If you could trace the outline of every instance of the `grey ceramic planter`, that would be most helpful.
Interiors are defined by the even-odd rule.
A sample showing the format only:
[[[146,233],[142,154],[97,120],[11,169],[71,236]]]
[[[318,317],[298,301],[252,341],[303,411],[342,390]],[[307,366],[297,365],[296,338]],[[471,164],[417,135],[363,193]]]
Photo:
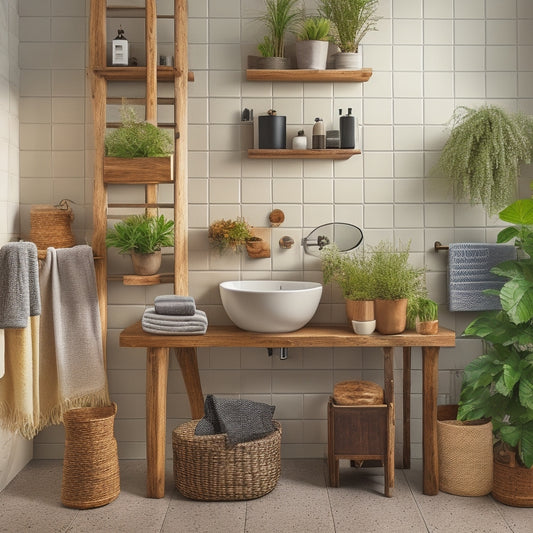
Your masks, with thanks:
[[[312,40],[304,40],[295,42],[296,50],[296,60],[298,69],[308,69],[321,70],[326,69],[329,45],[328,41]]]

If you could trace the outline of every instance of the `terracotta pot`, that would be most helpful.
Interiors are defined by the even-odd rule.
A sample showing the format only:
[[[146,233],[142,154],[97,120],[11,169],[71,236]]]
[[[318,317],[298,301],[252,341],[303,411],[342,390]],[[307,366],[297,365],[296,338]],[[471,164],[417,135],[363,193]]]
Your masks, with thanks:
[[[407,299],[400,299],[398,300],[375,300],[376,330],[380,333],[385,335],[402,333],[406,327],[406,323]]]
[[[492,496],[498,501],[507,505],[517,507],[533,507],[533,468],[525,468],[517,463],[514,451],[495,450],[494,460],[493,483]]]
[[[424,335],[436,335],[439,329],[438,320],[428,321],[423,321],[421,322],[417,320],[415,328],[417,333]]]
[[[140,275],[152,275],[156,274],[159,270],[161,265],[162,255],[161,251],[157,251],[150,254],[145,254],[133,252],[131,255],[133,267],[135,274]]]
[[[353,320],[358,321],[369,321],[374,320],[375,316],[374,311],[374,300],[365,301],[367,300],[354,300],[346,299],[346,312],[348,323],[350,326]]]

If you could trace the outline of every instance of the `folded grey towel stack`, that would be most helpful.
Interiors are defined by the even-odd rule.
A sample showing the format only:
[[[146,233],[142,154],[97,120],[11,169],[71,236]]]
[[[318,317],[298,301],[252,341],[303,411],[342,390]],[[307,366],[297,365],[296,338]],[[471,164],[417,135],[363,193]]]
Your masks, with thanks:
[[[193,297],[169,294],[171,295],[161,295],[156,297],[154,301],[155,312],[159,314],[185,316],[191,316],[195,314],[196,310],[195,301]]]
[[[195,435],[208,435],[226,433],[228,441],[231,447],[240,442],[245,442],[262,438],[274,431],[275,427],[272,419],[275,407],[267,404],[244,399],[232,399],[220,398],[213,395],[207,395],[204,406],[205,416],[198,423],[195,430]]]
[[[205,334],[207,329],[208,321],[205,312],[197,309],[193,315],[181,315],[161,314],[156,312],[155,307],[150,307],[145,310],[141,321],[142,329],[149,333],[165,335],[190,335]]]

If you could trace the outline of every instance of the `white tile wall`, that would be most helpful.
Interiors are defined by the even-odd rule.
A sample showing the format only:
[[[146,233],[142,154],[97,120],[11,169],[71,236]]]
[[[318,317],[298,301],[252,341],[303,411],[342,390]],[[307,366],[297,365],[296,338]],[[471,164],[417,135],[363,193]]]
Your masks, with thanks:
[[[442,303],[442,322],[460,332],[472,317],[446,312],[446,255],[432,252],[434,240],[494,240],[499,224],[477,208],[454,203],[446,184],[431,171],[447,136],[446,125],[457,105],[478,105],[486,101],[533,113],[533,3],[527,0],[381,0],[379,30],[368,35],[362,45],[365,66],[374,68],[369,83],[272,83],[246,82],[243,72],[247,55],[253,53],[262,27],[251,20],[262,10],[263,0],[193,0],[189,6],[189,58],[196,82],[189,84],[189,158],[190,292],[208,313],[211,323],[228,323],[216,288],[219,281],[238,278],[321,279],[318,260],[303,254],[299,239],[318,225],[335,220],[360,225],[369,244],[384,238],[412,240],[413,260],[427,265],[430,293]],[[92,118],[85,76],[88,0],[19,0],[20,26],[20,172],[21,233],[27,232],[29,206],[36,201],[55,202],[68,193],[78,198],[76,234],[81,243],[90,233]],[[285,456],[322,456],[325,449],[325,406],[334,381],[350,377],[381,380],[380,357],[344,350],[290,350],[288,361],[269,360],[264,350],[212,350],[199,353],[205,392],[245,396],[275,403],[284,428]],[[360,123],[363,154],[345,161],[249,160],[245,150],[253,145],[252,127],[240,123],[241,110],[247,106],[256,116],[272,107],[287,117],[289,141],[302,126],[310,138],[314,117],[321,116],[329,129],[336,125],[338,108],[352,107]],[[118,348],[119,329],[139,317],[145,304],[172,287],[132,288],[110,283],[109,366],[111,393],[119,404],[117,431],[123,457],[143,456],[144,427],[143,423],[144,363],[143,352]],[[243,215],[256,225],[266,225],[272,208],[283,208],[287,221],[272,233],[272,258],[258,261],[209,252],[206,237],[209,221]],[[475,342],[459,339],[457,348],[444,350],[441,359],[441,400],[456,401],[451,379],[477,351]],[[188,416],[178,369],[173,361],[169,391],[169,424],[177,424]],[[338,291],[328,288],[316,319],[337,322],[344,320],[344,307]],[[35,442],[36,456],[45,457],[60,453],[63,436],[55,430],[43,432]],[[292,250],[279,250],[276,242],[284,235],[291,235],[297,243]],[[0,208],[7,204],[6,173],[0,170]],[[19,230],[0,217],[0,240]],[[137,47],[143,37],[135,35],[138,21],[130,21],[127,33]],[[526,194],[533,171],[526,166],[520,188]],[[125,267],[122,259],[111,254],[110,268],[117,272]],[[0,64],[19,65],[14,52],[0,57]],[[420,394],[413,401],[413,417],[420,419]],[[413,452],[420,455],[419,431],[414,433]],[[137,91],[131,84],[126,89],[112,88],[119,95]],[[420,372],[413,375],[414,389],[420,393]],[[111,195],[138,195],[137,191],[112,191]],[[170,26],[162,25],[160,35],[170,33]],[[162,188],[162,194],[171,198],[171,189]],[[159,6],[168,10],[170,2],[160,1]],[[17,194],[10,213],[18,207]]]

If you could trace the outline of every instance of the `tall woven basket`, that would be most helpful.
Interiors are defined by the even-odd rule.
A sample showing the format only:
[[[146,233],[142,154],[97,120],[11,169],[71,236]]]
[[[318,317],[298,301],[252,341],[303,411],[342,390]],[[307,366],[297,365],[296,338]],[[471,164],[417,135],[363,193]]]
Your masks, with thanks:
[[[35,205],[31,207],[30,214],[30,240],[36,244],[38,250],[45,252],[48,247],[61,248],[66,248],[74,246],[75,239],[71,229],[71,224],[74,218],[72,210],[68,205],[68,201],[64,200],[57,206],[47,205]]]
[[[117,444],[113,434],[114,419],[118,408],[114,403],[109,406],[81,408],[69,410],[64,415],[64,423],[66,434],[62,482],[61,501],[65,506],[80,509],[86,509],[106,505],[118,497],[120,490],[119,467],[118,461]]]
[[[281,470],[281,425],[274,420],[275,431],[263,438],[238,444],[229,448],[226,434],[199,436],[193,435],[198,421],[194,420],[177,427],[172,433],[174,477],[176,488],[186,497],[197,500],[213,501],[246,500],[261,497],[274,489],[279,478]]]
[[[492,422],[485,420],[466,421],[450,420],[437,420],[439,476],[439,484],[440,490],[451,494],[463,496],[483,496],[491,492],[493,481]]]

